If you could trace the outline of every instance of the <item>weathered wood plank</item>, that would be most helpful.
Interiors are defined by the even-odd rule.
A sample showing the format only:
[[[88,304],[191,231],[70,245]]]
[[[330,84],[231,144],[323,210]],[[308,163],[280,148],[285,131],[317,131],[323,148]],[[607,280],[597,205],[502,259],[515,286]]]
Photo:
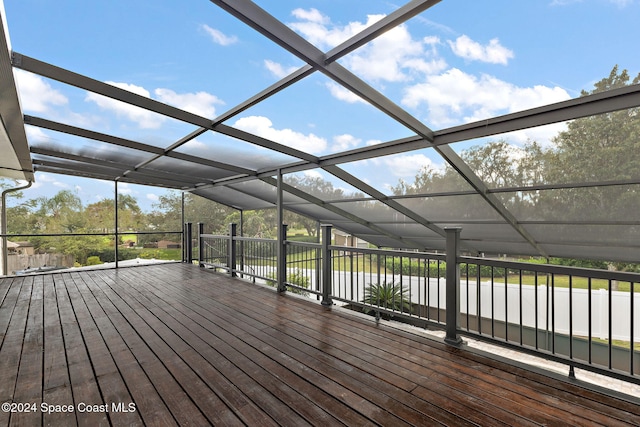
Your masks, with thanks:
[[[32,290],[33,278],[28,278],[3,279],[10,283],[11,288],[0,309],[0,318],[6,325],[6,331],[3,335],[2,345],[0,349],[0,403],[15,403],[15,391],[23,345],[24,337]],[[0,424],[8,425],[13,412],[5,411],[0,411]]]
[[[54,410],[43,413],[43,424],[50,426],[71,426],[77,424],[77,412],[74,404],[68,369],[69,364],[67,359],[60,318],[60,311],[54,282],[54,278],[60,276],[44,275],[44,320],[43,387],[42,400],[47,405],[52,405]],[[73,412],[56,410],[63,407],[74,408]]]
[[[42,420],[42,414],[40,410],[42,399],[42,386],[43,374],[42,365],[44,344],[43,321],[43,276],[34,277],[23,341],[14,396],[14,402],[34,404],[37,410],[33,410],[18,412],[11,415],[10,426],[31,426],[40,424]]]
[[[96,380],[84,339],[69,297],[67,282],[68,275],[58,275],[53,276],[59,316],[64,342],[71,391],[73,396],[72,402],[77,409],[80,404],[89,405],[104,405],[105,403],[100,393],[100,389]],[[79,426],[105,426],[109,425],[108,413],[100,411],[76,411],[76,420]],[[132,426],[137,424],[128,423]]]

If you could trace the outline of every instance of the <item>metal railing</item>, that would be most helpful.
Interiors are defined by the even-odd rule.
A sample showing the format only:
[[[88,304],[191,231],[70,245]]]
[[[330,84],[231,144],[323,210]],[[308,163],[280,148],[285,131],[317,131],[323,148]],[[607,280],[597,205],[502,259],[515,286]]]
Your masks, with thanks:
[[[561,360],[580,367],[595,370],[605,369],[609,375],[640,378],[640,294],[640,274],[542,264],[534,264],[460,256],[461,274],[461,298],[460,327],[462,333]]]
[[[445,278],[443,274],[444,255],[427,253],[330,246],[332,254],[332,299],[346,303],[351,307],[356,307],[367,313],[374,313],[377,317],[396,318],[401,317],[415,324],[419,324],[423,321],[444,326],[445,314]]]
[[[380,317],[398,320],[420,326],[445,329],[447,344],[458,345],[461,341],[460,336],[468,336],[512,348],[569,365],[572,376],[574,366],[640,385],[640,274],[463,256],[458,255],[459,229],[447,229],[447,254],[348,247],[330,245],[331,226],[323,226],[322,243],[284,242],[286,258],[283,288],[309,297],[321,299],[323,305],[339,304]],[[277,240],[255,239],[235,236],[233,229],[227,236],[200,235],[200,246],[219,247],[216,257],[203,251],[200,264],[204,265],[216,259],[227,258],[218,264],[229,272],[261,279],[277,287]]]

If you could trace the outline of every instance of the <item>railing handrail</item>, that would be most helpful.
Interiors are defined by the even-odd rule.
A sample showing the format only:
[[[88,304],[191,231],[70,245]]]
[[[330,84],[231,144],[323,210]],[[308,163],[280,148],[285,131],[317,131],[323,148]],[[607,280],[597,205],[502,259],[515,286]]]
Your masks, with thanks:
[[[439,260],[444,261],[447,255],[437,253],[417,251],[406,251],[394,249],[365,248],[361,248],[349,246],[329,245],[329,250],[335,250],[368,254],[381,254],[401,257],[410,258],[415,258]]]
[[[628,282],[640,283],[640,273],[616,271],[581,267],[546,264],[530,263],[519,261],[515,261],[501,260],[493,258],[486,258],[466,256],[458,256],[458,263],[463,263],[482,265],[500,268],[552,274],[581,277],[587,277],[596,279],[613,280]]]
[[[69,236],[73,237],[90,236],[115,236],[115,231],[111,232],[70,233],[54,233],[32,234],[0,234],[0,238],[5,237],[9,238],[14,237],[65,237]],[[142,234],[182,234],[182,231],[119,231],[118,234],[120,235],[135,234],[133,235]]]
[[[313,242],[303,242],[287,240],[285,242],[286,245],[302,247],[315,248],[320,248],[322,247],[321,243]]]
[[[208,234],[202,234],[199,236],[204,237],[211,238],[228,239],[229,237],[228,235],[224,235]]]
[[[505,260],[494,258],[467,256],[463,255],[456,258],[459,264],[474,264],[507,269],[571,276],[608,280],[616,280],[626,282],[640,283],[640,273],[609,270],[550,264],[530,263],[522,261]],[[329,245],[330,250],[369,254],[378,254],[408,258],[430,259],[444,261],[447,255],[439,253],[418,251],[405,251],[396,249],[362,248],[339,245]],[[313,248],[320,248],[322,243],[286,240],[285,245]],[[239,241],[266,242],[276,242],[276,239],[234,236],[233,239]],[[229,239],[229,235],[202,234],[201,237],[221,239]],[[182,232],[144,232],[148,234],[157,234],[180,233]],[[108,235],[113,233],[97,233],[96,235]],[[80,235],[93,235],[95,234],[76,234]]]
[[[274,242],[278,241],[276,239],[262,238],[247,237],[241,236],[235,236],[234,235],[233,240],[239,241],[243,241],[264,242]],[[227,236],[223,236],[228,239],[229,238],[228,234]]]

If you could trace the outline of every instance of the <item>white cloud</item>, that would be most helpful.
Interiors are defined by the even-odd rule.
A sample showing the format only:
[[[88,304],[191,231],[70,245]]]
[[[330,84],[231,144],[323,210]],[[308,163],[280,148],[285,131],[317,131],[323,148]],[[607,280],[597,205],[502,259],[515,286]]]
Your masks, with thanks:
[[[184,144],[182,147],[187,148],[191,150],[205,150],[209,147],[204,143],[202,142],[197,139],[192,139]]]
[[[561,123],[557,123],[520,130],[508,133],[501,136],[506,140],[518,145],[523,145],[529,141],[535,141],[545,148],[552,145],[552,139],[557,136],[561,132],[567,130],[567,125],[563,122]]]
[[[160,127],[167,118],[157,113],[94,93],[88,91],[84,101],[96,103],[102,110],[108,111],[138,124],[141,129],[156,129]],[[169,89],[162,88],[154,89],[154,93],[159,101],[193,113],[204,117],[211,118],[215,116],[215,104],[223,104],[225,103],[215,96],[206,92],[186,93],[181,94]],[[132,84],[106,81],[106,83],[111,85],[151,99],[151,93],[143,87]]]
[[[306,177],[317,179],[323,179],[324,177],[321,173],[316,170],[305,170],[307,171],[303,171],[303,175]]]
[[[118,185],[118,194],[132,194],[133,192],[133,190],[128,183],[122,182],[121,181]]]
[[[202,91],[195,93],[187,93],[179,94],[169,89],[158,88],[154,92],[159,101],[207,118],[212,118],[216,116],[215,104],[223,104],[225,103],[215,96],[206,92]]]
[[[57,90],[52,88],[50,84],[41,77],[19,69],[14,69],[14,74],[19,92],[20,99],[23,110],[40,113],[48,112],[54,107],[64,106],[68,104],[68,98]]]
[[[490,63],[507,65],[509,59],[514,58],[514,52],[502,46],[497,38],[491,39],[488,45],[484,46],[468,37],[467,35],[462,35],[454,41],[448,41],[448,42],[454,54],[468,60],[475,60]]]
[[[342,64],[357,75],[364,79],[381,85],[387,83],[409,82],[422,75],[441,72],[447,68],[447,63],[438,53],[437,47],[442,43],[438,37],[432,36],[416,39],[410,34],[407,26],[403,24],[390,30],[340,60]],[[336,46],[370,26],[386,15],[368,15],[365,22],[352,22],[342,25],[332,23],[330,19],[315,9],[295,9],[292,15],[299,20],[288,25],[317,47],[326,50]],[[351,103],[364,102],[361,98],[340,86],[332,82],[325,84],[332,96],[340,100]]]
[[[325,16],[315,8],[313,8],[306,10],[299,8],[292,11],[292,15],[299,19],[306,21],[314,22],[316,23],[325,24],[329,22],[329,18]]]
[[[383,163],[394,176],[402,178],[413,178],[423,167],[428,166],[434,167],[432,160],[422,154],[409,154],[405,155],[396,155],[381,159]]]
[[[40,142],[44,142],[48,141],[52,138],[40,128],[32,126],[25,126],[25,130],[29,143]]]
[[[285,67],[280,64],[270,60],[264,60],[264,64],[268,71],[278,78],[283,78],[289,75],[298,69],[299,67],[292,66],[290,67]]]
[[[34,189],[45,187],[55,186],[61,188],[69,188],[69,185],[60,181],[58,181],[55,177],[48,173],[42,173],[38,172],[36,175],[36,179],[31,188]]]
[[[298,32],[310,42],[321,49],[329,49],[336,46],[366,28],[366,25],[359,22],[353,22],[341,27],[331,26],[330,18],[315,9],[303,10],[305,9],[295,9],[291,14],[299,20],[297,22],[289,23],[289,27]]]
[[[115,113],[116,115],[137,123],[140,128],[147,129],[158,129],[165,120],[163,116],[141,108],[91,92],[87,92],[86,101],[92,102],[99,106],[101,109]],[[149,98],[151,93],[142,87],[133,84],[121,83],[107,81],[106,83],[114,86],[137,94]]]
[[[398,82],[409,80],[412,72],[416,71],[415,66],[422,67],[428,62],[429,53],[424,49],[425,45],[422,41],[413,39],[405,25],[400,25],[382,35],[360,49],[355,55],[351,55],[345,58],[345,63],[350,70],[366,79],[375,81]],[[368,21],[367,26],[372,23]]]
[[[235,36],[228,36],[220,31],[209,26],[204,23],[201,27],[211,38],[213,42],[222,46],[227,46],[238,42],[238,38]]]
[[[329,90],[332,96],[339,100],[344,101],[348,103],[361,103],[368,104],[361,97],[355,94],[349,90],[336,83],[332,81],[325,84]]]
[[[151,193],[148,193],[145,198],[151,201],[155,202],[159,201],[159,196],[155,194]]]
[[[362,140],[353,136],[349,134],[338,135],[333,137],[334,145],[333,143],[332,150],[338,152],[345,151],[357,147],[362,141]]]
[[[532,87],[519,87],[486,74],[477,77],[454,68],[448,70],[442,74],[427,76],[426,81],[406,88],[402,102],[406,107],[417,108],[424,103],[429,109],[429,118],[432,123],[440,125],[449,125],[460,121],[469,122],[483,119],[493,116],[522,110],[569,99],[569,94],[562,88],[537,85]]]
[[[551,6],[563,6],[575,3],[579,3],[583,1],[584,0],[554,0],[551,2]]]
[[[284,145],[312,154],[316,154],[325,151],[327,147],[327,141],[323,138],[317,136],[311,133],[306,135],[290,129],[277,129],[273,127],[273,123],[267,117],[259,116],[251,116],[241,118],[235,122],[234,127],[278,143]]]

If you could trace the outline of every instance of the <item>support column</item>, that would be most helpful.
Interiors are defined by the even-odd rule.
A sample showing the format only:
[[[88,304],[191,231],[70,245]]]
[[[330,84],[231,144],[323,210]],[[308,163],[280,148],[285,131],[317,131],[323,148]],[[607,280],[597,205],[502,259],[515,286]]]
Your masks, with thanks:
[[[278,226],[277,235],[277,291],[282,292],[286,291],[285,280],[286,282],[286,226],[284,222],[283,195],[283,180],[282,171],[278,168],[277,177],[277,202],[276,206],[277,212],[277,228]]]
[[[228,261],[229,271],[231,277],[237,277],[236,268],[236,244],[235,246],[236,241],[235,239],[237,231],[237,224],[231,223],[229,227],[228,257]]]
[[[244,240],[240,240],[239,242],[240,262],[240,271],[243,272],[244,270],[245,265],[245,261]],[[239,232],[238,235],[242,237],[244,234],[243,235],[244,223],[244,211],[240,210]],[[240,277],[244,277],[241,272]]]
[[[199,267],[204,267],[204,244],[202,236],[204,233],[204,223],[199,223],[197,223],[198,230],[197,231],[198,253],[198,261]]]
[[[181,194],[181,213],[182,235],[182,261],[183,263],[187,262],[187,255],[186,234],[186,227],[185,216],[184,212],[185,202],[185,194],[184,190]]]
[[[114,219],[114,246],[115,264],[115,268],[119,268],[119,251],[118,247],[119,241],[119,220],[118,197],[118,182],[116,179],[114,182],[114,212],[115,210]]]
[[[333,304],[330,297],[332,285],[332,264],[331,251],[329,247],[331,243],[331,233],[332,225],[321,225],[322,233],[322,299],[321,304],[324,306],[330,306]]]
[[[446,237],[446,336],[444,342],[450,345],[458,346],[462,343],[462,339],[457,335],[458,327],[458,321],[460,309],[460,295],[459,297],[460,276],[458,260],[459,252],[459,246],[461,227],[445,227]]]
[[[188,264],[192,264],[193,260],[192,239],[192,224],[193,223],[190,222],[186,223],[185,232],[185,239],[186,257],[186,261]]]

